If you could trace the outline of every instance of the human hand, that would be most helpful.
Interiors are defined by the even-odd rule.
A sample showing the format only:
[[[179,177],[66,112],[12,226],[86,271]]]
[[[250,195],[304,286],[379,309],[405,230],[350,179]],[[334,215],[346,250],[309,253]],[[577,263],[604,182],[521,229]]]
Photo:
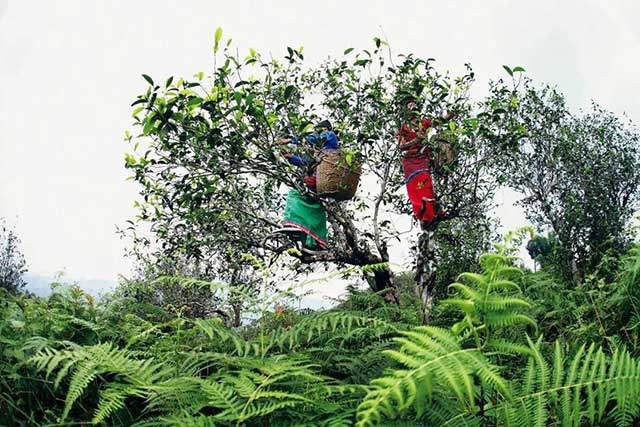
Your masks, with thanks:
[[[291,159],[292,155],[290,152],[282,150],[281,153],[281,154],[284,158],[288,160]]]
[[[305,176],[303,179],[304,184],[311,190],[316,192],[316,188],[317,180],[315,176]]]
[[[442,119],[445,120],[452,120],[455,116],[452,112],[446,111],[445,110],[442,114]]]

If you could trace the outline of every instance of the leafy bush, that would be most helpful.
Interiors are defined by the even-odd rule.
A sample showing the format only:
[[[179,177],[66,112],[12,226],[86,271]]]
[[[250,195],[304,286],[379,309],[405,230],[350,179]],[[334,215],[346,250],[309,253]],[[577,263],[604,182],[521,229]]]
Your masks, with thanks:
[[[434,425],[455,426],[629,425],[640,416],[640,361],[632,357],[634,340],[621,335],[592,344],[582,338],[599,334],[566,333],[567,324],[545,327],[561,317],[539,311],[556,303],[557,288],[535,284],[504,250],[481,256],[479,273],[462,273],[450,288],[453,293],[439,304],[435,312],[448,311],[451,320],[449,326],[418,326],[419,308],[407,293],[404,307],[389,306],[379,294],[354,290],[336,309],[315,312],[279,306],[276,311],[261,309],[261,315],[242,327],[231,327],[220,318],[187,318],[178,311],[159,316],[157,311],[171,309],[143,304],[125,306],[131,311],[114,316],[113,298],[96,305],[91,297],[74,287],[57,287],[49,298],[2,295],[0,329],[3,350],[0,356],[0,424],[22,426],[89,424],[116,426],[314,426]],[[616,287],[606,287],[611,303],[599,308],[603,325],[625,325],[622,330],[634,337],[637,324],[628,298],[633,296],[639,266],[637,249],[622,259]],[[551,341],[537,333],[550,329]]]

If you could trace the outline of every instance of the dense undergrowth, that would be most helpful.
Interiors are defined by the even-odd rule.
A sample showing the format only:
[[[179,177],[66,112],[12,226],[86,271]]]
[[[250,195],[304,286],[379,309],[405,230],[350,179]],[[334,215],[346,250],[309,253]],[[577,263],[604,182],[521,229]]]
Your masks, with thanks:
[[[632,425],[640,413],[640,359],[638,355],[638,290],[640,250],[634,248],[609,271],[599,271],[576,286],[560,281],[550,271],[528,272],[516,266],[514,259],[501,252],[483,255],[479,273],[463,273],[434,308],[433,326],[419,326],[419,308],[409,288],[405,292],[401,306],[388,305],[380,295],[354,290],[334,309],[322,311],[296,310],[289,308],[267,309],[240,327],[230,327],[218,318],[191,318],[181,309],[140,304],[130,298],[106,298],[98,302],[78,288],[58,286],[48,298],[2,295],[0,302],[0,426],[60,426],[67,425],[148,426],[532,426]]]

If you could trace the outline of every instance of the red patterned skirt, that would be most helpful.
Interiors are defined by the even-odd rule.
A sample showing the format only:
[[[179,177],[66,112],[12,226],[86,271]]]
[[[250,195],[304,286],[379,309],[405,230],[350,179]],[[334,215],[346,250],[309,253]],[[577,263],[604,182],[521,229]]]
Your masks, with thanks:
[[[402,161],[404,172],[405,180],[408,196],[411,202],[414,214],[419,221],[428,223],[434,220],[437,214],[436,210],[435,197],[432,180],[428,167],[428,158],[425,156],[417,157],[405,157]]]

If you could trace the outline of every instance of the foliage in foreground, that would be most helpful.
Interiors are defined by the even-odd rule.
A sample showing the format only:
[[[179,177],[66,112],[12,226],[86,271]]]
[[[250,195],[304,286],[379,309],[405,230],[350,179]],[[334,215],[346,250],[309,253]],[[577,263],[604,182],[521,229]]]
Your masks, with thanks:
[[[143,311],[122,311],[115,300],[97,308],[91,298],[78,289],[62,288],[46,299],[2,295],[1,304],[0,338],[4,349],[0,357],[0,425],[30,426],[88,424],[112,426],[372,426],[377,425],[524,426],[630,425],[640,414],[640,363],[630,340],[630,351],[610,340],[603,346],[580,341],[546,340],[538,334],[536,302],[521,293],[528,278],[504,252],[481,256],[481,273],[465,273],[450,287],[451,295],[436,308],[457,314],[450,327],[416,326],[415,308],[408,304],[403,308],[386,306],[379,295],[358,292],[336,309],[317,312],[282,309],[264,312],[260,318],[239,328],[230,328],[218,319],[189,319],[174,311],[159,321],[155,311],[147,320]],[[636,280],[638,251],[631,252],[619,276],[621,284]]]

